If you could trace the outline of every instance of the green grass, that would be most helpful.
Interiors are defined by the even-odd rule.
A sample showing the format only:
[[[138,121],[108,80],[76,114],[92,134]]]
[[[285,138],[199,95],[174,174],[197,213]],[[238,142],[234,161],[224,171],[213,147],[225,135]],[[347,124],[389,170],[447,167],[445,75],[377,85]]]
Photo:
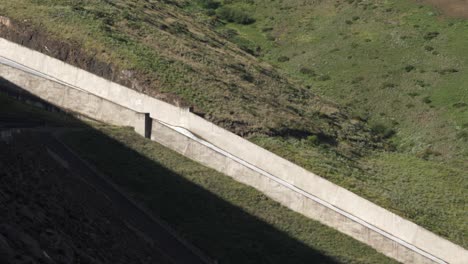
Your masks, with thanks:
[[[456,139],[457,131],[468,122],[468,111],[466,107],[454,107],[466,103],[468,94],[466,67],[468,63],[466,56],[468,41],[466,37],[468,22],[461,20],[438,17],[435,11],[427,7],[418,6],[410,1],[396,1],[384,4],[377,1],[358,4],[360,0],[350,4],[327,1],[326,3],[302,5],[297,0],[277,2],[273,4],[269,1],[252,1],[249,10],[256,16],[258,23],[251,26],[235,26],[243,37],[258,44],[265,52],[262,58],[277,66],[299,81],[311,87],[313,91],[350,107],[359,115],[378,121],[394,123],[404,144],[420,144],[418,151],[428,146],[439,148],[441,153],[450,159],[462,157],[467,150],[466,145]],[[317,72],[317,76],[311,77],[301,73],[298,66],[307,67]],[[268,34],[275,36],[276,41],[266,41],[267,36],[263,29],[270,29]],[[277,57],[285,56],[292,58],[285,63],[277,63]],[[318,79],[323,74],[330,76],[330,80],[324,83]],[[451,68],[459,71],[450,73]],[[432,102],[426,104],[426,98]],[[408,71],[409,66],[415,69]],[[417,96],[406,96],[411,93]]]
[[[323,1],[306,3],[295,0],[271,1],[267,0],[235,1],[224,1],[225,5],[249,11],[257,23],[246,25],[227,23],[218,26],[218,31],[234,29],[239,37],[262,50],[259,59],[271,64],[299,84],[308,87],[311,91],[348,107],[354,118],[367,121],[375,133],[389,138],[395,148],[395,152],[374,152],[357,159],[350,160],[322,146],[315,146],[304,140],[287,138],[253,137],[254,142],[320,175],[453,241],[466,247],[468,242],[464,239],[468,234],[466,219],[468,155],[468,88],[467,84],[468,21],[439,16],[433,9],[405,0],[391,1]]]
[[[349,106],[359,117],[393,124],[398,130],[398,139],[437,148],[446,156],[450,157],[467,151],[467,145],[447,149],[447,143],[456,142],[454,130],[468,122],[468,107],[453,107],[458,103],[466,103],[468,99],[467,75],[466,68],[468,61],[466,56],[468,41],[466,37],[468,22],[463,20],[441,18],[434,15],[434,11],[427,7],[421,7],[407,0],[390,2],[370,1],[366,2],[356,1],[351,4],[346,2],[328,1],[306,4],[296,0],[274,1],[257,0],[253,1],[239,1],[229,5],[240,6],[247,6],[258,22],[252,25],[227,24],[225,27],[236,29],[242,37],[258,45],[263,51],[261,59],[273,64],[300,83],[309,87],[312,91],[341,104]],[[316,74],[312,76],[300,72],[305,67],[313,70]],[[281,62],[277,59],[283,56],[288,57],[289,61]],[[433,103],[424,103],[422,99],[428,97]],[[428,38],[432,32],[437,32],[434,38]],[[458,72],[449,73],[448,69],[454,69]],[[434,50],[428,52],[425,47],[429,47]],[[441,140],[441,133],[447,136]],[[269,40],[269,36],[273,36],[273,40]]]
[[[32,31],[39,30],[49,39],[71,43],[84,52],[79,60],[110,64],[115,72],[112,76],[117,80],[133,79],[135,88],[165,98],[175,97],[194,106],[194,110],[216,123],[228,128],[239,122],[243,126],[237,128],[239,134],[270,133],[280,130],[286,122],[292,127],[310,132],[316,130],[315,115],[322,102],[311,93],[299,87],[295,87],[268,65],[260,63],[217,34],[208,22],[199,21],[197,17],[192,17],[181,8],[188,5],[188,1],[179,0],[166,3],[159,1],[152,3],[143,0],[131,1],[83,1],[79,2],[66,0],[20,0],[13,2],[7,2],[0,4],[0,14],[12,19],[17,24],[27,21],[26,28]],[[78,66],[85,67],[94,63],[83,63]],[[48,49],[61,49],[59,45]],[[28,31],[23,28],[15,30]],[[98,72],[103,70],[92,68]],[[311,110],[310,105],[316,106]]]
[[[466,170],[461,169],[465,164],[458,164],[454,161],[450,163],[443,163],[427,158],[401,152],[380,152],[353,162],[321,146],[307,140],[256,137],[252,138],[253,142],[282,156],[288,157],[291,161],[332,181],[400,215],[405,216],[420,225],[438,234],[451,239],[462,245],[466,245],[466,235],[468,231],[468,226],[466,220],[466,206],[468,182],[466,178]],[[430,155],[430,152],[423,154]]]

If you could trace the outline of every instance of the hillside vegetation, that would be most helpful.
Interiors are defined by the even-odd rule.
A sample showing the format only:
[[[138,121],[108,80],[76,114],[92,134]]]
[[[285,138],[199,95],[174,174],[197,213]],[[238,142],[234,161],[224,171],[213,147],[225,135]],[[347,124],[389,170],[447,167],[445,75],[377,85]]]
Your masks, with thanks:
[[[7,17],[0,28],[0,35],[174,104],[193,106],[194,112],[296,163],[465,247],[468,230],[466,222],[468,137],[467,73],[467,21],[441,17],[432,9],[406,0],[380,1],[225,0],[115,1],[17,0],[0,3],[0,15]]]
[[[213,15],[221,20],[216,27],[218,31],[240,46],[248,46],[253,50],[257,50],[259,59],[270,63],[298,84],[307,87],[310,91],[348,107],[353,118],[366,121],[374,131],[389,139],[393,144],[395,151],[374,153],[352,163],[357,169],[341,170],[336,161],[339,157],[333,158],[334,163],[323,162],[322,153],[318,155],[302,142],[292,139],[255,137],[255,142],[310,169],[367,197],[410,218],[434,231],[439,232],[466,246],[467,227],[465,214],[468,162],[468,75],[466,71],[468,64],[468,21],[442,16],[437,10],[408,1],[308,1],[288,0],[278,1],[256,0],[221,1],[217,9],[204,7],[198,16],[209,20]],[[219,9],[228,9],[251,19],[248,23],[227,18]],[[447,231],[457,225],[461,232]],[[356,184],[354,180],[365,181],[364,185]]]

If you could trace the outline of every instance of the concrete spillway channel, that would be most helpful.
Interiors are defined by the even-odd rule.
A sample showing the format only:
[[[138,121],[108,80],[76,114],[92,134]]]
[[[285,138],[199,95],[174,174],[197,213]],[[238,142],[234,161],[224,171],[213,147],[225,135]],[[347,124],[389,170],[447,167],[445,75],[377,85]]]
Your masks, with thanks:
[[[98,115],[97,119],[103,119],[113,124],[134,126],[136,131],[143,135],[145,130],[151,129],[151,139],[200,163],[223,173],[238,181],[254,187],[287,207],[306,216],[319,221],[373,247],[383,254],[405,263],[468,263],[468,254],[465,249],[446,240],[340,187],[217,126],[183,109],[178,108],[101,78],[47,56],[0,39],[0,63],[14,69],[0,69],[10,80],[20,86],[29,86],[24,89],[46,100],[55,100],[65,108],[76,107],[74,101],[87,100],[87,107],[93,110],[78,108],[79,112],[85,112],[89,115]],[[30,85],[22,74],[27,74],[50,81],[49,86],[36,81],[44,87],[38,88]],[[152,123],[141,121],[140,116],[147,114],[151,115]],[[11,51],[2,53],[2,45]],[[58,100],[59,95],[73,97]],[[120,112],[116,120],[114,112]],[[107,110],[112,116],[104,115]],[[27,57],[37,57],[30,61]],[[143,123],[144,129],[138,128]]]

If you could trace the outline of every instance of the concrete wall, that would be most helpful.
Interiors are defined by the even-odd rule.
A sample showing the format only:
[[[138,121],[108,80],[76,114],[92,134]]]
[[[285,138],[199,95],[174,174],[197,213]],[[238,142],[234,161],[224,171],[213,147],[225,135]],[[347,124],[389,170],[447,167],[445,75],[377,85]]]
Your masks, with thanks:
[[[254,186],[269,196],[292,209],[326,224],[352,236],[368,244],[383,253],[401,261],[409,263],[424,262],[431,259],[438,262],[461,263],[468,263],[468,254],[466,250],[434,234],[415,224],[392,213],[328,181],[209,122],[187,111],[114,83],[52,58],[0,38],[0,56],[13,60],[49,76],[76,87],[138,112],[148,112],[152,118],[171,125],[185,128],[231,155],[286,183],[286,188],[272,189],[247,172],[243,177],[243,172],[250,170],[245,164],[238,163],[245,169],[239,169],[217,159],[202,161],[203,157],[213,155],[212,151],[201,148],[195,156],[173,144],[169,131],[164,136],[159,134],[160,123],[153,122],[153,139],[188,156],[208,166],[223,172],[246,184]],[[172,137],[178,137],[177,133],[172,130]],[[282,195],[290,196],[290,199],[283,199]],[[193,143],[188,144],[183,148],[189,148]],[[334,217],[335,212],[341,217]],[[327,210],[319,209],[326,206]],[[304,192],[298,194],[297,190]],[[314,201],[315,205],[308,200]]]
[[[366,244],[371,245],[384,254],[404,263],[432,263],[432,261],[425,257],[368,228],[357,222],[353,221],[339,213],[305,196],[299,192],[293,191],[289,188],[273,177],[269,177],[255,169],[248,168],[240,162],[234,160],[228,156],[214,150],[205,142],[176,131],[168,126],[155,121],[153,124],[153,134],[151,139],[192,159],[208,167],[215,168],[220,172],[227,175],[240,182],[254,187],[285,206],[303,214],[310,218],[315,219],[348,235]]]
[[[0,64],[0,76],[13,84],[2,89],[8,89],[8,93],[17,95],[21,97],[29,98],[28,100],[33,101],[32,97],[37,97],[55,106],[74,112],[92,119],[119,126],[129,126],[133,127],[137,133],[143,136],[149,137],[148,131],[151,129],[151,123],[148,123],[149,116],[144,113],[140,113],[109,101],[87,92],[76,89],[23,71],[6,65]]]

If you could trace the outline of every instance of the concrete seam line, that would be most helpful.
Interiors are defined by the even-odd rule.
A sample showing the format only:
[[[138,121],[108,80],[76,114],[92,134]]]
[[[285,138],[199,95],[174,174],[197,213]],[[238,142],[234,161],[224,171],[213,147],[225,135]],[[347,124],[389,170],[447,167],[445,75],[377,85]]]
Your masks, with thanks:
[[[44,73],[42,73],[36,70],[17,62],[11,60],[2,56],[0,56],[0,64],[6,65],[17,69],[22,71],[36,76],[39,77],[53,81],[60,84],[65,85],[70,87],[84,92],[89,93],[89,92],[83,89],[78,87],[62,81],[54,77]]]
[[[58,84],[69,87],[69,88],[77,90],[88,95],[93,96],[99,99],[112,104],[139,114],[145,114],[145,113],[137,111],[125,106],[119,104],[100,96],[80,88],[47,75],[41,73],[15,62],[0,56],[0,65],[4,65],[35,76]],[[100,122],[105,122],[98,119],[82,113],[76,112],[78,111],[68,109],[65,107],[61,107],[74,113],[88,118],[92,120]]]
[[[443,264],[447,262],[393,235],[339,208],[307,192],[282,179],[279,178],[235,156],[204,140],[199,138],[185,128],[170,125],[161,121],[156,120],[161,124],[193,140],[203,145],[228,158],[229,158],[242,165],[263,175],[287,188],[292,190],[340,214],[353,221],[358,223],[403,246],[437,263]]]

